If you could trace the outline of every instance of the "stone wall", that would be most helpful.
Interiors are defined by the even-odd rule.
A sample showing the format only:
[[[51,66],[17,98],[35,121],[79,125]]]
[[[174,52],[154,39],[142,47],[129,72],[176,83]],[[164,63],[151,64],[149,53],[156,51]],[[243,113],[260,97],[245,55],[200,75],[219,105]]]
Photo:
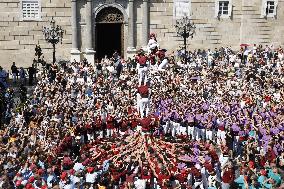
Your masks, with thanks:
[[[283,35],[284,29],[284,22],[282,21],[284,17],[284,0],[278,0],[277,14],[277,18],[261,18],[261,14],[262,0],[232,0],[233,5],[231,18],[222,18],[219,20],[214,17],[215,11],[215,0],[191,0],[191,17],[196,26],[196,33],[192,39],[188,39],[188,49],[201,48],[212,48],[224,46],[230,46],[235,49],[238,49],[241,43],[255,44],[273,44],[278,47],[279,45],[284,44],[284,39]],[[158,39],[161,45],[167,49],[174,50],[179,46],[183,46],[183,40],[176,35],[176,31],[174,28],[175,21],[173,19],[173,0],[153,0],[150,4],[150,31],[157,33]]]
[[[29,67],[32,63],[35,51],[34,52],[35,45],[39,44],[42,48],[46,61],[52,61],[52,46],[45,41],[42,32],[42,26],[49,26],[50,19],[53,17],[57,24],[61,26],[65,30],[63,42],[62,44],[57,44],[57,59],[65,59],[69,57],[71,45],[71,26],[70,22],[71,12],[71,1],[51,0],[41,0],[41,15],[42,19],[38,21],[22,21],[21,10],[21,4],[20,0],[0,0],[0,5],[0,65],[5,68],[9,68],[14,60],[18,66]]]
[[[284,43],[283,35],[284,31],[284,0],[278,0],[277,17],[273,18],[261,18],[261,6],[262,0],[232,0],[233,5],[231,18],[222,18],[219,20],[214,17],[215,13],[215,0],[189,0],[191,3],[191,17],[196,25],[196,33],[192,39],[188,39],[188,48],[212,48],[224,46],[231,46],[235,49],[238,49],[241,43],[245,43],[252,44],[256,43],[269,44],[273,43],[277,46]],[[25,67],[30,66],[34,57],[34,49],[36,44],[40,44],[43,49],[44,56],[48,61],[52,61],[52,52],[51,45],[46,42],[43,38],[42,31],[42,26],[48,26],[52,16],[53,16],[57,24],[62,26],[65,31],[64,35],[63,44],[57,44],[57,59],[65,59],[69,60],[70,56],[72,31],[71,26],[71,0],[41,0],[41,15],[42,19],[39,21],[21,21],[21,0],[0,0],[0,65],[8,69],[13,61],[18,65]],[[158,40],[162,47],[172,51],[183,45],[183,39],[177,35],[174,27],[175,21],[173,18],[173,0],[149,0],[150,20],[149,31],[157,34]],[[85,20],[86,16],[86,4],[85,0],[78,0],[77,14],[78,28],[79,48],[83,53],[86,47],[85,40],[86,24]],[[137,49],[141,48],[142,32],[142,0],[135,0],[134,5],[134,36],[135,45]],[[123,6],[128,14],[128,6],[126,0],[108,0],[108,2],[113,3],[117,2]],[[94,8],[100,3],[105,3],[105,0],[93,0]],[[127,47],[127,23],[125,26],[125,47]],[[95,36],[93,45],[95,46]]]

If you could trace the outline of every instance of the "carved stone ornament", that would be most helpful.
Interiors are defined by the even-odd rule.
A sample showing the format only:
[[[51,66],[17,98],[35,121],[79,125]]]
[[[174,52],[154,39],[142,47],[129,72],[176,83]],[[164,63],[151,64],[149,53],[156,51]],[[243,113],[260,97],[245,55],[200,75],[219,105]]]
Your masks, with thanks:
[[[105,8],[101,10],[98,14],[96,18],[96,22],[99,23],[122,23],[123,21],[123,15],[120,11],[120,10],[117,9],[112,7],[107,7],[109,8]]]

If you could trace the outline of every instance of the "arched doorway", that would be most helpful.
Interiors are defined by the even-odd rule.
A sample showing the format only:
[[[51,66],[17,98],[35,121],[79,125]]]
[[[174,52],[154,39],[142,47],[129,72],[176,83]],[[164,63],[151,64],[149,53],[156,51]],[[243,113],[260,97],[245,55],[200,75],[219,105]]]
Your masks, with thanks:
[[[106,56],[111,57],[116,50],[120,55],[124,55],[124,37],[123,24],[124,18],[122,12],[118,9],[114,7],[106,7],[99,11],[97,15],[96,16],[96,46],[95,44],[96,50],[96,55],[99,60]]]

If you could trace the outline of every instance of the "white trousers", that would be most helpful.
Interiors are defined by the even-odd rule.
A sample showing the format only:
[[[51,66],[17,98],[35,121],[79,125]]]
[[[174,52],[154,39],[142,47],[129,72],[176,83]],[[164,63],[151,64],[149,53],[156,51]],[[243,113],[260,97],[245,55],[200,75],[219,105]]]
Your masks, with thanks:
[[[188,126],[188,135],[191,135],[192,138],[195,138],[195,128],[193,127]]]
[[[203,128],[204,129],[200,129],[200,137],[203,141],[205,138],[205,129]]]
[[[201,132],[199,128],[197,126],[195,129],[195,138],[196,140],[200,140],[201,136]]]
[[[103,138],[103,131],[99,131],[99,137],[102,138]]]
[[[170,132],[171,130],[171,121],[167,120],[169,121],[165,121],[167,122],[163,125],[162,126],[164,130],[164,134],[166,134]]]
[[[147,66],[140,68],[139,66],[138,70],[138,74],[139,82],[139,87],[142,83],[143,77],[144,79],[144,84],[145,86],[148,80],[148,75],[147,77],[148,73],[148,67]]]
[[[91,134],[87,134],[87,137],[88,141],[94,140],[94,133],[89,133]]]
[[[121,135],[125,135],[126,132],[123,132],[119,130],[119,134]]]
[[[180,123],[177,123],[173,121],[171,121],[170,125],[171,133],[173,137],[177,134],[180,134]]]
[[[136,128],[137,133],[138,132],[141,132],[142,130],[142,128],[139,124]]]
[[[158,68],[158,70],[162,70],[166,67],[168,63],[168,59],[164,59],[161,63]]]
[[[179,133],[181,135],[187,135],[186,127],[180,126]]]
[[[142,119],[144,112],[145,110],[146,112],[146,117],[148,115],[149,111],[149,99],[147,98],[141,98],[139,104],[140,109],[139,107],[140,110],[139,111]]]
[[[214,141],[213,140],[213,131],[208,129],[206,131],[206,140]]]
[[[165,134],[167,134],[168,130],[168,122],[165,123],[167,124],[162,125],[164,133]]]
[[[226,132],[224,131],[222,131],[218,129],[217,134],[217,143],[220,144],[222,142],[226,139]]]
[[[113,134],[113,129],[107,129],[107,137],[111,137]]]
[[[202,180],[201,182],[195,182],[192,188],[195,189],[197,188],[204,189]]]

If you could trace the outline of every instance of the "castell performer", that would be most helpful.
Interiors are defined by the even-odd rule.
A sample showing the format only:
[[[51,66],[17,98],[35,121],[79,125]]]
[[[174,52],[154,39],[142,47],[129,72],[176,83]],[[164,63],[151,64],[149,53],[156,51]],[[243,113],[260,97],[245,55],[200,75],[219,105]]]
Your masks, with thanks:
[[[149,39],[147,47],[149,55],[150,54],[153,54],[151,53],[155,54],[159,48],[159,45],[157,41],[156,37],[157,36],[153,33],[150,34],[150,39]]]
[[[137,102],[137,107],[138,107],[141,118],[142,118],[145,113],[145,116],[147,116],[149,112],[149,106],[150,108],[149,101],[150,91],[148,86],[146,85],[141,85],[143,86],[139,86],[137,90],[138,90],[138,92],[137,97],[138,95]]]
[[[166,56],[165,52],[168,50],[165,49],[159,49],[156,54],[158,58],[158,64],[159,62],[158,70],[160,71],[164,69],[165,68],[169,61],[167,57]]]
[[[139,87],[142,83],[142,79],[144,82],[145,85],[147,83],[148,67],[148,57],[145,55],[143,50],[141,49],[136,58],[137,63],[138,61],[137,67],[138,71],[139,85]]]

